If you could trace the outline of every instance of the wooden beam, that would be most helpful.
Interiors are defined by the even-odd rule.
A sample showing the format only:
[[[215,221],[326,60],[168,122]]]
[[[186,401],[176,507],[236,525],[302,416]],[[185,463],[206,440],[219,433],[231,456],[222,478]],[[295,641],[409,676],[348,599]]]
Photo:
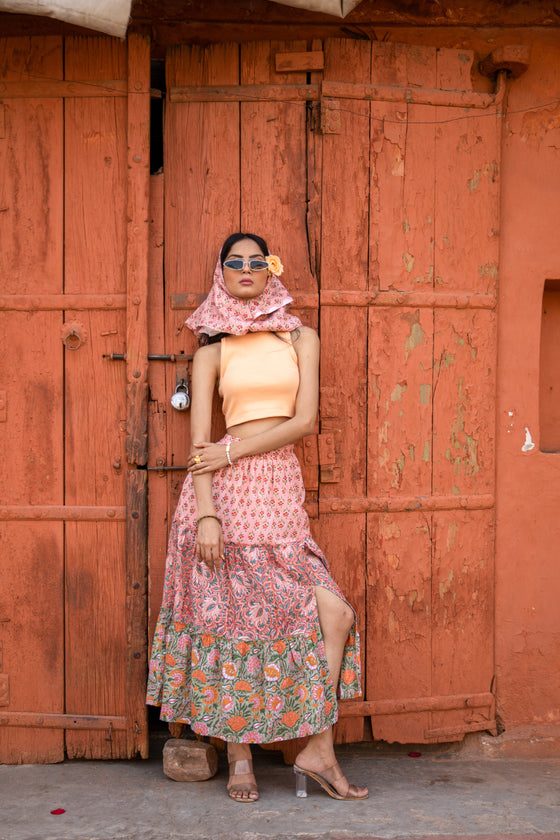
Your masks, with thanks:
[[[0,521],[123,521],[126,517],[126,508],[122,506],[88,506],[66,505],[46,505],[26,506],[6,505],[0,507]]]
[[[0,99],[24,98],[41,99],[45,98],[96,97],[123,97],[127,94],[126,81],[122,80],[109,80],[85,82],[71,82],[59,80],[48,80],[42,81],[39,77],[31,80],[18,82],[4,81],[0,82]]]
[[[323,82],[321,91],[323,97],[342,99],[355,99],[363,101],[384,102],[398,102],[446,107],[453,107],[486,109],[492,106],[498,106],[503,99],[506,86],[506,74],[503,70],[499,74],[495,92],[490,94],[480,93],[469,91],[451,91],[438,89],[418,88],[402,86],[346,83],[344,82]]]
[[[306,309],[316,309],[320,306],[336,306],[363,307],[372,306],[387,307],[440,308],[475,309],[495,309],[497,301],[495,295],[485,294],[470,294],[466,292],[402,292],[397,290],[391,291],[343,291],[326,289],[321,291],[320,295],[312,294],[295,294],[292,308],[297,310]],[[202,303],[206,296],[205,294],[173,294],[170,298],[170,308],[174,310],[194,310]]]
[[[366,701],[355,700],[339,701],[339,716],[362,716],[402,714],[432,711],[440,711],[481,708],[486,707],[494,708],[494,696],[490,692],[467,694],[434,696],[388,700],[378,700]]]
[[[34,294],[30,295],[0,295],[0,311],[48,311],[71,310],[107,310],[124,309],[126,305],[126,295],[122,294],[109,295],[91,294]]]
[[[319,502],[319,512],[325,514],[342,513],[430,511],[465,510],[479,510],[492,509],[495,503],[494,496],[490,494],[482,494],[468,496],[450,495],[428,496],[387,496],[360,498],[358,497],[322,499]]]
[[[148,385],[148,320],[149,202],[150,176],[149,166],[150,116],[150,41],[148,35],[132,33],[128,40],[128,186],[127,309],[127,329],[126,356],[128,413],[126,446],[128,463],[136,466],[127,470],[126,590],[127,594],[127,753],[129,757],[148,755],[147,709],[145,703],[147,662],[147,471],[137,468],[147,464]]]
[[[126,730],[126,720],[125,716],[81,715],[23,712],[0,712],[0,726],[34,727],[60,729],[111,730]]]
[[[318,84],[308,85],[304,84],[298,85],[264,84],[260,85],[225,85],[217,87],[207,86],[192,86],[170,87],[168,97],[170,101],[175,103],[186,102],[225,102],[232,101],[236,102],[259,101],[290,101],[301,102],[319,99],[320,89]]]

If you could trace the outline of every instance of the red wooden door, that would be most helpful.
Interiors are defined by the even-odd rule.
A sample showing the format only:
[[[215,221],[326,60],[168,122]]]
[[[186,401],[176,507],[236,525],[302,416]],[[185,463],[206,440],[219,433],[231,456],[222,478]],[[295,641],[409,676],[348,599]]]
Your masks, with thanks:
[[[313,533],[326,552],[335,576],[359,612],[364,653],[364,701],[342,704],[337,740],[361,740],[366,718],[371,718],[374,737],[405,742],[459,739],[466,731],[493,728],[493,454],[495,331],[494,314],[498,240],[499,96],[471,92],[472,53],[387,44],[331,40],[324,43],[270,42],[175,48],[168,56],[165,155],[165,289],[165,297],[152,292],[155,328],[151,352],[192,354],[196,345],[182,322],[207,290],[218,248],[225,236],[238,228],[263,234],[283,259],[288,284],[304,321],[320,328],[322,346],[319,434],[306,439],[301,447]],[[151,375],[152,468],[150,488],[151,510],[172,512],[185,472],[162,469],[184,464],[188,443],[188,415],[174,413],[166,401],[187,362],[179,359],[179,369]],[[167,520],[152,530],[152,625],[159,605]],[[163,235],[154,226],[154,261]]]
[[[142,38],[132,38],[129,45],[112,38],[51,38],[8,38],[0,44],[2,83],[0,166],[2,174],[0,330],[3,402],[2,422],[3,464],[0,491],[2,587],[0,598],[0,761],[7,763],[59,761],[66,757],[119,758],[146,752],[147,734],[143,696],[146,646],[143,610],[146,559],[141,537],[145,524],[145,471],[138,468],[145,459],[145,399],[146,295],[139,266],[147,261],[147,110],[149,106],[149,48]],[[104,358],[114,352],[127,353],[128,365]],[[134,126],[127,129],[127,112]]]

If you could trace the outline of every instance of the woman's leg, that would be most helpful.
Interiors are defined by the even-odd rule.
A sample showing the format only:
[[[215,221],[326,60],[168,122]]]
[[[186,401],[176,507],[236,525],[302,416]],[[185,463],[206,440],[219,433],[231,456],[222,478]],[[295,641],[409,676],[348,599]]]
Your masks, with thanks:
[[[338,685],[343,654],[346,641],[354,621],[354,613],[347,603],[323,587],[315,587],[319,621],[324,642],[327,662],[335,690]],[[307,745],[299,754],[296,761],[297,765],[303,769],[310,770],[324,776],[337,791],[344,796],[349,793],[357,798],[367,795],[367,788],[359,788],[348,783],[344,776],[340,775],[334,750],[332,726],[326,730],[311,736]]]
[[[253,802],[259,798],[258,790],[252,766],[251,747],[247,744],[240,744],[232,742],[227,742],[227,749],[228,761],[230,768],[230,775],[227,789],[230,797],[237,801]]]

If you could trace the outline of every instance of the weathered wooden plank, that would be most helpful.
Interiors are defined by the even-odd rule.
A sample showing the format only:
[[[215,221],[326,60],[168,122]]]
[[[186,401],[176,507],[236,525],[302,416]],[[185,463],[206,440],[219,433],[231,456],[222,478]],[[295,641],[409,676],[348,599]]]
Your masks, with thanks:
[[[39,523],[33,524],[7,523],[0,526],[0,541],[2,545],[2,595],[0,607],[0,641],[3,653],[1,671],[9,680],[9,691],[0,711],[2,715],[16,712],[34,712],[59,713],[64,710],[64,663],[62,586],[63,564],[63,525],[58,523]],[[15,725],[8,730],[0,725],[0,760],[6,764],[33,763],[49,763],[64,760],[64,742],[62,734],[49,728],[40,733],[32,732],[24,727]],[[27,484],[25,476],[22,481],[14,478],[12,485]],[[44,609],[44,603],[49,603],[49,610]]]
[[[126,250],[127,228],[125,223],[127,208],[126,178],[127,168],[127,98],[94,98],[68,100],[65,105],[65,248],[65,291],[69,293],[124,293],[126,289]],[[118,78],[126,78],[126,45],[111,38],[68,38],[65,47],[65,79],[82,81],[99,78],[95,71],[105,69],[108,75]]]
[[[2,651],[0,670],[9,680],[9,692],[2,710],[61,713],[64,709],[63,567],[63,525],[59,522],[33,522],[9,521],[0,526],[1,557],[0,640]],[[29,337],[29,316],[22,313],[3,314],[0,330],[0,380],[6,392],[6,419],[3,424],[0,452],[3,468],[0,475],[0,501],[4,508],[33,510],[35,505],[63,505],[63,455],[62,345],[59,338],[60,315],[56,313],[38,313],[32,316],[33,338]],[[62,761],[64,755],[64,741],[61,733],[47,730],[37,735],[24,729],[14,728],[0,734],[0,761],[8,764]],[[60,276],[50,278],[51,288],[62,282]]]
[[[430,495],[432,475],[432,372],[433,316],[430,310],[414,310],[377,309],[369,311],[368,452],[368,496]]]
[[[449,695],[430,695],[422,697],[406,697],[388,700],[369,701],[359,700],[349,700],[341,701],[339,706],[340,712],[343,716],[378,715],[397,715],[428,711],[467,710],[486,708],[492,708],[494,703],[494,695],[489,692]]]
[[[59,505],[63,504],[63,428],[61,314],[53,312],[37,313],[3,312],[0,325],[0,381],[4,396],[0,457],[3,465],[0,477],[0,504],[16,506]],[[62,585],[63,563],[63,525],[57,522],[33,523],[9,522],[0,527],[2,595],[0,609],[0,638],[4,712],[39,710],[57,714],[64,709],[64,670]],[[62,266],[63,176],[62,143],[63,127],[61,102],[11,101],[5,107],[4,138],[0,144],[0,169],[2,173],[2,211],[0,215],[0,272],[3,292],[58,294],[63,290]],[[16,81],[24,74],[46,74],[59,79],[62,74],[62,42],[60,38],[14,38],[0,41],[0,77]],[[0,763],[61,761],[64,756],[64,740],[61,732],[46,730],[38,734],[17,726],[0,733]]]
[[[147,645],[147,622],[148,504],[148,479],[146,470],[130,469],[127,472],[127,518],[126,541],[126,625],[127,676],[126,683],[127,738],[127,754],[129,758],[140,756],[146,758],[148,754],[147,708],[145,702],[147,665],[148,656]]]
[[[90,97],[106,96],[107,97],[126,96],[126,81],[116,79],[110,80],[93,81],[84,83],[74,82],[35,79],[31,81],[7,82],[0,82],[0,98],[5,99],[24,99],[29,98],[34,99]]]
[[[122,294],[126,291],[127,240],[127,100],[99,98],[69,100],[66,104],[66,292],[81,294]],[[84,523],[66,524],[66,711],[71,714],[125,715],[127,707],[126,634],[126,548],[124,524]],[[75,352],[66,351],[66,501],[70,504],[125,505],[126,460],[124,433],[127,414],[125,399],[125,366],[104,361],[103,354],[127,351],[125,312],[93,312],[67,313],[84,324],[88,340]],[[127,77],[126,45],[108,37],[66,40],[65,79],[81,81]],[[104,732],[66,731],[67,752],[70,757],[119,758],[128,756],[126,732],[115,732],[108,740]],[[103,395],[103,399],[90,399],[90,392]]]
[[[63,39],[57,35],[44,37],[28,37],[19,35],[19,37],[8,37],[0,39],[0,79],[9,82],[17,82],[30,77],[32,78],[44,76],[53,79],[62,79],[63,59]]]
[[[128,193],[127,282],[127,392],[128,414],[126,446],[128,464],[145,465],[148,459],[148,261],[149,257],[150,115],[150,38],[133,32],[128,39]],[[126,539],[127,647],[126,696],[127,720],[127,756],[148,756],[147,711],[145,701],[147,662],[147,597],[148,529],[147,506],[148,478],[146,470],[128,469],[127,474],[127,535]]]
[[[456,312],[451,316],[440,311],[434,315],[434,388],[433,493],[440,494],[494,493],[494,411],[496,351],[495,314],[490,312]]]
[[[0,143],[0,169],[3,174],[2,209],[0,213],[0,271],[3,293],[57,293],[61,291],[63,202],[62,187],[62,101],[12,100],[4,108],[4,142]],[[62,75],[62,42],[59,38],[42,39],[14,38],[0,41],[0,75],[4,78],[19,78],[20,74],[44,72],[55,77]]]
[[[169,90],[169,102],[210,102],[289,101],[298,102],[316,100],[322,97],[333,99],[399,103],[484,110],[501,105],[505,91],[504,77],[500,75],[495,92],[489,94],[466,91],[448,91],[435,88],[407,86],[406,79],[391,85],[358,84],[326,81],[321,84],[285,84],[247,83],[239,85],[206,86],[202,85],[172,86]],[[277,72],[301,72],[304,68],[277,68]],[[404,51],[406,47],[397,44],[393,46]],[[248,45],[268,43],[256,41]],[[3,86],[8,90],[13,89],[8,85]],[[379,44],[384,49],[389,45]],[[0,82],[0,95],[2,87]]]
[[[129,464],[145,465],[147,461],[147,398],[148,338],[147,317],[149,222],[149,180],[150,60],[150,38],[131,33],[128,42],[128,151],[127,216],[128,220],[126,260],[127,320],[127,348],[126,355],[128,390],[127,456]]]
[[[77,505],[0,505],[0,521],[117,521],[125,519],[125,506]]]
[[[500,104],[505,91],[503,80],[499,80],[496,90],[493,94],[475,93],[470,91],[450,90],[441,90],[430,87],[428,82],[422,87],[407,87],[407,79],[390,85],[360,84],[351,84],[343,82],[325,82],[322,87],[322,95],[335,98],[379,102],[397,102],[444,107],[453,107],[486,109]],[[416,51],[416,56],[422,47],[409,47],[399,44],[389,44],[374,42],[376,48],[378,46],[385,51],[387,47],[395,47],[397,51]],[[471,88],[470,79],[464,87]],[[405,66],[398,69],[405,70],[406,60]],[[399,65],[398,59],[394,64]],[[431,51],[435,48],[427,48]],[[375,65],[373,75],[375,76]]]
[[[26,295],[14,294],[12,295],[0,295],[0,311],[52,311],[98,309],[124,309],[126,305],[126,295],[76,295],[54,294],[32,294]]]
[[[500,134],[501,117],[497,114],[471,112],[468,119],[456,119],[464,114],[459,109],[437,109],[436,153],[437,167],[436,175],[435,254],[436,259],[435,286],[441,290],[466,289],[474,293],[496,294],[499,235],[498,229],[499,197]],[[469,51],[463,51],[464,61],[458,56],[458,51],[439,49],[437,60],[438,85],[446,88],[470,84],[470,72],[473,56]],[[476,219],[476,224],[466,225],[464,219]]]
[[[65,585],[66,607],[66,713],[72,715],[125,716],[127,708],[126,683],[127,641],[126,602],[126,537],[124,524],[72,523],[66,524],[66,578]],[[69,758],[127,758],[126,731],[117,730],[110,737],[104,732],[81,730],[67,730],[66,735],[66,750]]]
[[[314,48],[310,51],[301,52],[291,51],[285,53],[279,52],[275,54],[275,67],[277,72],[318,71],[324,69],[324,55],[321,48]]]
[[[0,714],[0,726],[19,726],[28,728],[69,729],[106,730],[104,731],[121,730],[126,729],[126,716],[77,715],[25,712],[1,712]]]
[[[66,711],[72,714],[126,714],[126,548],[124,523],[109,523],[68,522],[66,526]],[[126,434],[125,365],[109,363],[103,359],[103,351],[118,346],[117,336],[124,347],[125,321],[124,312],[90,312],[80,314],[83,321],[87,315],[88,341],[75,352],[66,351],[66,502],[72,506],[100,504],[113,510],[125,507]],[[65,733],[68,756],[90,758],[127,758],[126,733],[116,734],[108,741],[105,734],[82,731]],[[83,397],[93,388],[97,394],[103,394],[103,399],[91,400]]]
[[[397,495],[359,497],[339,497],[320,500],[319,509],[321,513],[332,513],[387,512],[453,510],[459,509],[470,510],[490,509],[494,507],[495,499],[492,494],[475,494],[468,496],[461,496],[453,494],[445,495],[411,496]]]
[[[169,89],[169,101],[174,103],[197,102],[263,102],[267,101],[299,103],[319,98],[320,90],[319,85],[295,84],[277,84],[255,83],[247,81],[240,85],[222,85],[218,86],[204,85],[172,86]],[[243,49],[249,48],[266,49],[266,44],[279,44],[283,42],[258,41],[243,45]]]
[[[153,354],[163,353],[165,349],[165,322],[163,256],[164,234],[164,174],[151,176],[150,191],[150,231],[148,308],[149,347]],[[152,639],[156,621],[161,603],[169,524],[167,510],[168,477],[149,471],[148,479],[149,507],[148,511],[149,569],[148,640]],[[149,468],[161,461],[165,463],[167,455],[167,425],[168,413],[172,411],[169,400],[170,395],[166,391],[166,363],[151,363],[148,367],[150,398],[148,409]]]
[[[321,310],[321,432],[334,434],[337,468],[323,468],[321,480],[338,479],[338,483],[323,483],[320,490],[320,501],[342,495],[365,495],[366,440],[363,433],[367,420],[367,311],[327,307]],[[368,229],[369,155],[363,151],[369,148],[369,105],[356,103],[351,112],[342,110],[340,117],[340,134],[323,135],[322,231],[321,284],[330,289],[368,290]],[[341,522],[340,516],[321,516],[319,542],[324,547],[334,574],[359,615],[363,662],[367,663],[365,623],[365,515],[348,513]],[[345,79],[351,82],[370,82],[370,43],[331,40],[325,42],[325,80]],[[336,740],[362,740],[364,721],[342,721],[337,727]],[[329,394],[337,395],[335,401],[328,401]]]
[[[401,514],[368,515],[368,649],[370,656],[367,674],[367,698],[376,702],[409,696],[412,685],[417,696],[430,696],[432,689],[430,679],[431,667],[431,542],[432,514]],[[429,716],[423,711],[413,709],[403,718],[394,718],[392,708],[384,715],[382,706],[380,712],[371,718],[374,738],[391,741],[410,742],[422,740],[419,735],[429,724]]]
[[[494,673],[493,620],[494,616],[494,515],[491,510],[465,513],[434,512],[434,551],[432,577],[432,690],[435,694],[458,693],[467,689],[476,692],[489,691]],[[448,728],[459,725],[480,723],[480,713],[474,710],[465,715],[465,711],[432,712],[429,729]],[[479,728],[490,728],[485,724]]]
[[[393,105],[376,103],[372,107],[372,179],[371,192],[373,208],[371,223],[372,257],[376,258],[380,289],[397,288],[412,295],[423,286],[431,288],[433,284],[434,153],[434,109],[426,106],[414,106],[411,101]],[[412,83],[419,86],[433,85],[435,81],[435,50],[431,48],[409,47],[404,45],[377,43],[372,46],[372,78],[396,84]]]
[[[401,255],[407,251],[402,240],[404,235],[403,200],[405,160],[407,129],[407,109],[403,102],[392,103],[378,99],[371,106],[370,183],[370,253],[371,264],[370,287],[385,290],[394,287],[401,288],[401,278],[404,270]],[[406,47],[398,44],[374,43],[372,47],[371,68],[372,79],[401,87],[407,82],[406,57]]]

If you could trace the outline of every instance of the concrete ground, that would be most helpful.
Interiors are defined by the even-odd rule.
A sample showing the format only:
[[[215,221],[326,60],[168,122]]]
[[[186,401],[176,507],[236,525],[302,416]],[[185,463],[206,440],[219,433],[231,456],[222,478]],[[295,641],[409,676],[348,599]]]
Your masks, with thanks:
[[[417,747],[420,757],[409,757],[410,747],[384,749],[370,743],[337,748],[340,762],[351,780],[370,786],[369,800],[349,803],[332,800],[310,780],[308,799],[295,798],[293,771],[283,763],[280,753],[254,749],[254,762],[262,798],[254,805],[231,802],[224,791],[227,778],[225,757],[221,754],[219,775],[203,783],[180,783],[169,780],[163,773],[159,748],[150,760],[125,762],[71,761],[56,765],[0,766],[0,840],[203,840],[221,838],[232,840],[316,840],[369,840],[375,838],[439,838],[476,837],[480,840],[539,835],[539,840],[560,840],[560,758],[484,758],[448,747]],[[60,808],[63,814],[50,814]]]

